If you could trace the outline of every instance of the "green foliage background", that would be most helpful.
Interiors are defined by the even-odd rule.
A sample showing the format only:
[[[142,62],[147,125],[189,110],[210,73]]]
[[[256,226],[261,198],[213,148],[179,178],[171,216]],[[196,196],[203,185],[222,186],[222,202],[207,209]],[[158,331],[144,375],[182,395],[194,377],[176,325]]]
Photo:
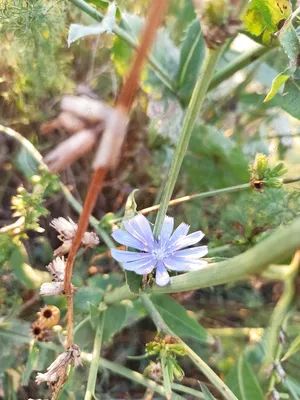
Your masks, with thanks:
[[[275,37],[282,16],[268,2],[262,7],[262,1],[252,0],[249,4],[245,23],[236,39],[230,42],[217,67],[216,75],[259,42],[267,48],[264,56],[252,62],[209,92],[197,122],[173,198],[250,182],[249,164],[258,152],[266,154],[270,167],[283,160],[288,170],[286,177],[300,176],[300,149],[299,132],[300,106],[298,57],[300,53],[298,21],[288,25]],[[44,268],[52,259],[52,249],[59,243],[49,225],[52,218],[62,216],[78,220],[78,215],[63,194],[61,182],[69,187],[79,204],[84,198],[91,173],[91,157],[81,160],[58,177],[41,170],[28,151],[11,138],[0,133],[1,228],[23,218],[19,232],[0,232],[0,397],[11,400],[48,395],[34,383],[35,371],[44,371],[61,349],[63,334],[54,334],[52,341],[31,343],[29,328],[44,301],[37,296],[40,283],[49,278]],[[68,32],[71,23],[90,24],[96,22],[69,2],[0,0],[0,124],[11,127],[22,134],[43,154],[67,136],[64,132],[56,132],[46,137],[39,136],[39,125],[57,115],[60,98],[67,93],[75,93],[80,84],[88,88],[112,105],[127,73],[134,51],[118,35],[89,36],[67,47]],[[204,58],[205,45],[199,22],[196,18],[191,0],[179,0],[172,3],[152,52],[168,79],[164,80],[148,66],[144,70],[136,103],[132,113],[127,145],[119,167],[110,174],[95,209],[96,228],[110,234],[112,220],[122,217],[127,197],[136,188],[140,189],[135,196],[139,210],[159,201],[178,140],[183,117]],[[253,328],[252,333],[272,330],[269,320],[282,291],[282,283],[254,277],[252,281],[199,290],[186,296],[158,296],[153,300],[168,324],[182,337],[222,376],[239,399],[260,400],[268,391],[268,378],[260,373],[266,350],[265,337],[242,333],[244,328]],[[232,257],[248,249],[300,215],[299,182],[278,188],[264,188],[263,193],[252,189],[184,203],[168,209],[177,222],[186,221],[191,227],[191,231],[202,229],[213,261]],[[107,248],[102,241],[100,246],[87,253],[81,251],[76,262],[73,282],[79,289],[75,297],[76,341],[84,352],[91,352],[94,336],[94,326],[88,319],[95,311],[105,292],[124,283],[123,273],[108,255]],[[104,357],[142,372],[148,360],[131,361],[126,358],[143,353],[145,343],[154,336],[154,329],[146,318],[146,312],[139,299],[111,306],[107,311],[104,335]],[[147,13],[148,1],[118,1],[120,26],[134,38],[138,36]],[[97,381],[97,393],[115,398],[124,393],[139,398],[143,395],[140,386],[116,377],[107,370]],[[280,392],[300,397],[299,354],[294,350],[291,363],[286,364],[287,384],[279,383]],[[74,371],[62,395],[62,399],[83,399],[88,370],[85,366]],[[285,348],[298,336],[299,306],[295,300],[286,331],[288,338]],[[264,102],[276,77],[283,72],[289,75],[286,82],[275,90],[270,101]],[[180,364],[196,388],[199,377],[187,359]],[[63,326],[66,309],[65,298],[45,299],[61,309]],[[106,1],[90,0],[91,4],[105,14],[107,7]],[[253,26],[252,16],[258,12],[261,26]],[[277,260],[285,266],[292,260]],[[209,385],[204,376],[199,379]]]

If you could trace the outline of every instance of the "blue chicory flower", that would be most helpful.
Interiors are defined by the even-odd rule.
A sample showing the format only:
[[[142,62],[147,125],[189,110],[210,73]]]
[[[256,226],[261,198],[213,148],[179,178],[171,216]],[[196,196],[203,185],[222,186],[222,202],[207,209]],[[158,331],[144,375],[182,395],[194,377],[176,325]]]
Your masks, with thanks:
[[[198,231],[188,235],[189,226],[182,222],[175,230],[173,234],[174,220],[173,218],[166,216],[163,223],[160,235],[157,241],[152,232],[150,224],[142,214],[138,215],[124,223],[125,230],[117,229],[112,233],[112,237],[120,244],[139,250],[139,252],[127,251],[111,249],[112,258],[122,263],[125,270],[132,271],[140,275],[150,274],[156,268],[155,279],[157,285],[164,286],[168,284],[170,280],[168,270],[177,271],[192,271],[204,267],[207,263],[199,258],[204,256],[208,253],[207,246],[200,246],[182,250],[184,248],[198,243],[204,236],[203,232]]]

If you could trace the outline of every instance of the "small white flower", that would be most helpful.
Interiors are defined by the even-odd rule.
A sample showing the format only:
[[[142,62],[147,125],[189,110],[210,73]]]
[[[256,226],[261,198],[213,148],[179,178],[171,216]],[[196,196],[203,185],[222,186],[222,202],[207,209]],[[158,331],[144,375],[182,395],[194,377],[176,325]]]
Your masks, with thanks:
[[[43,382],[53,383],[57,382],[63,369],[69,364],[73,365],[75,367],[81,364],[80,357],[80,349],[78,345],[74,344],[69,347],[68,350],[59,355],[55,361],[47,368],[47,372],[43,374],[44,373],[38,373],[35,380],[38,385]]]
[[[47,282],[42,284],[40,290],[40,294],[41,296],[45,296],[60,295],[64,293],[64,282]]]
[[[83,237],[82,240],[82,244],[87,247],[94,247],[99,244],[99,239],[95,233],[93,232],[85,232]]]
[[[56,259],[46,267],[50,273],[52,277],[52,281],[55,282],[61,282],[64,280],[65,272],[65,262],[64,257],[56,257]]]

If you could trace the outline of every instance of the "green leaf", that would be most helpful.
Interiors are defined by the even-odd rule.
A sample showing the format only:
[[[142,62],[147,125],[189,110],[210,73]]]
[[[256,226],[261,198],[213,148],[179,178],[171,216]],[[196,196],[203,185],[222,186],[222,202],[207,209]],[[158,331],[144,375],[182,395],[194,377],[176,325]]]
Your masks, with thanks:
[[[37,348],[33,343],[32,346],[31,345],[30,350],[27,362],[25,367],[25,371],[23,373],[22,378],[21,385],[27,386],[30,378],[31,373],[36,367],[39,355],[39,348]]]
[[[123,278],[121,274],[117,273],[109,273],[111,274],[106,274],[100,275],[98,274],[92,277],[87,280],[88,284],[88,286],[93,287],[95,287],[104,291],[113,289],[120,285],[123,280]]]
[[[282,85],[289,79],[289,75],[282,73],[281,73],[272,81],[272,85],[270,90],[265,99],[264,102],[267,102],[271,100],[277,93]]]
[[[76,24],[71,24],[68,37],[68,45],[70,48],[70,44],[79,39],[91,35],[99,35],[103,33],[107,33],[112,34],[116,21],[116,13],[117,9],[116,5],[113,1],[109,6],[106,14],[102,21],[102,22],[94,24],[87,26]]]
[[[287,359],[296,353],[300,351],[300,333],[294,340],[289,347],[287,351],[282,360],[282,361]]]
[[[166,295],[152,295],[151,298],[165,322],[170,328],[172,330],[180,337],[190,338],[202,342],[207,342],[212,343],[215,341],[213,339],[207,332],[199,323],[196,319],[190,316],[182,305],[178,303],[172,298]]]
[[[18,153],[15,159],[15,163],[17,168],[27,179],[33,176],[37,171],[37,162],[25,147],[22,146],[18,152]]]
[[[126,306],[123,304],[119,304],[117,305],[113,305],[108,307],[106,311],[104,328],[103,333],[103,342],[107,342],[117,333],[122,329],[123,325],[124,322],[126,318],[127,310]]]
[[[226,383],[228,387],[232,390],[239,400],[250,400],[248,399],[262,400],[264,399],[264,395],[257,378],[254,373],[253,369],[246,359],[244,355],[240,355],[238,362],[230,371],[226,378]]]
[[[286,82],[285,84],[283,93],[281,99],[281,107],[287,112],[294,117],[298,119],[300,119],[300,87],[294,78],[289,78]],[[299,82],[300,83],[299,79],[297,82]]]
[[[100,312],[99,308],[94,305],[95,304],[89,303],[88,302],[89,306],[89,310],[92,326],[93,324],[94,329],[96,329],[98,322],[100,314]]]
[[[200,386],[205,399],[206,400],[213,400],[215,399],[211,393],[206,386],[202,383],[200,383]]]
[[[281,45],[288,57],[290,61],[290,65],[293,70],[295,70],[299,63],[300,49],[300,41],[296,31],[292,24],[292,19],[290,18],[284,25],[280,31],[279,36],[279,40]]]
[[[181,49],[177,80],[178,90],[179,97],[186,102],[190,99],[192,91],[193,91],[199,72],[202,63],[205,55],[205,44],[201,30],[199,20],[195,19],[191,24],[189,28],[185,38]]]
[[[90,310],[90,302],[94,305],[99,305],[103,297],[104,291],[98,288],[94,288],[85,286],[79,288],[75,294],[74,299],[74,308],[76,312],[89,312]]]
[[[272,39],[272,35],[279,30],[279,23],[283,20],[287,19],[291,13],[291,5],[289,0],[250,0],[247,10],[243,18],[246,29],[252,34],[256,36],[262,36],[262,42],[266,44],[270,43]]]
[[[138,191],[138,189],[134,189],[128,197],[125,206],[125,211],[124,216],[122,220],[122,224],[121,225],[123,230],[123,223],[130,219],[131,219],[137,215],[138,214],[137,209],[137,205],[135,199],[135,195]]]

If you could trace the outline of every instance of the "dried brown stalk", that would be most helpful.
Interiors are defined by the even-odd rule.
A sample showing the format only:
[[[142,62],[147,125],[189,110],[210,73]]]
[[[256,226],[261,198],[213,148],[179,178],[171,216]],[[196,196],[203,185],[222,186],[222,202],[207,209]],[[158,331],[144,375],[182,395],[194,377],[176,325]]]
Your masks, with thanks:
[[[65,293],[67,297],[67,332],[66,349],[73,344],[74,334],[74,327],[73,322],[74,318],[73,307],[73,295],[71,279],[74,261],[84,233],[88,225],[90,216],[94,208],[98,194],[102,186],[105,177],[108,170],[112,165],[111,160],[107,160],[107,164],[96,169],[92,178],[78,224],[78,228],[70,250],[66,265],[64,285]],[[138,88],[141,71],[147,55],[155,38],[157,30],[161,23],[167,8],[168,0],[153,0],[151,6],[147,19],[140,46],[130,72],[118,98],[116,102],[116,111],[126,116],[133,103],[136,92]],[[114,163],[118,159],[125,133],[125,131],[123,137],[116,137],[117,150],[112,148],[113,141],[109,138],[108,148],[114,150],[112,156]],[[52,400],[56,400],[63,385],[66,379],[66,371],[64,371],[52,394]],[[105,133],[101,142],[100,153],[102,148],[107,148],[107,144],[105,141]],[[114,129],[114,133],[119,134]]]

